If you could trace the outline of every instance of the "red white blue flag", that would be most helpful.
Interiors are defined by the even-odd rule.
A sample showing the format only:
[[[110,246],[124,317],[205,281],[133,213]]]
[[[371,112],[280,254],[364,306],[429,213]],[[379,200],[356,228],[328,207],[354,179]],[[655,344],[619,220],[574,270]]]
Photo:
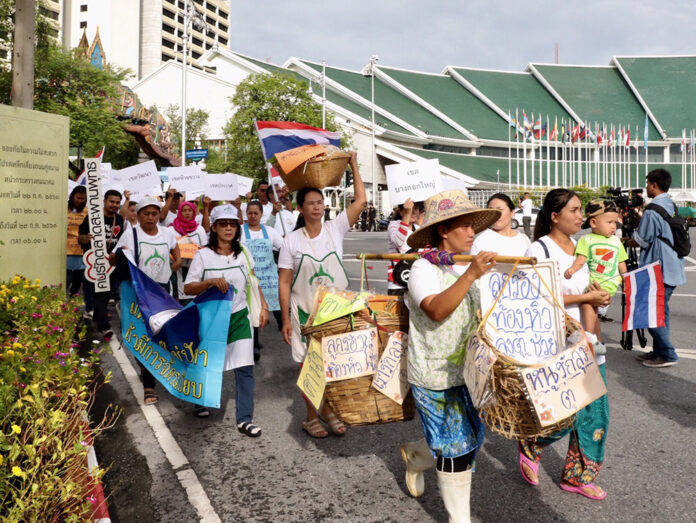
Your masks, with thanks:
[[[664,285],[661,267],[658,261],[651,264],[625,274],[624,279],[624,291],[626,295],[626,303],[624,319],[622,328],[624,332],[637,329],[665,327],[664,296]]]
[[[261,144],[264,157],[267,161],[278,153],[306,145],[321,144],[340,146],[341,132],[333,132],[303,124],[294,122],[272,121],[255,121],[258,136]]]

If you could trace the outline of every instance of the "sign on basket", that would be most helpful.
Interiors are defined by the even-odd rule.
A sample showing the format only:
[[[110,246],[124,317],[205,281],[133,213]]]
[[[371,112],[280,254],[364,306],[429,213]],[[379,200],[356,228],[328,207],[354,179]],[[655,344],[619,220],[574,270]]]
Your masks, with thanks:
[[[542,362],[559,354],[565,348],[565,319],[560,284],[560,272],[557,262],[553,260],[539,261],[535,266],[519,264],[513,272],[511,264],[500,264],[480,278],[481,300],[481,309],[486,320],[485,330],[494,347],[500,352],[523,364],[533,364]]]
[[[543,364],[521,369],[523,381],[539,422],[542,427],[554,424],[569,417],[605,394],[607,390],[596,361],[585,339],[582,339],[579,343]]]
[[[386,395],[401,406],[410,388],[410,384],[407,378],[407,357],[408,335],[400,331],[396,331],[390,337],[377,365],[377,369],[372,382],[372,387]]]
[[[316,409],[320,408],[326,385],[326,380],[324,374],[324,365],[322,357],[322,345],[316,339],[312,338],[308,345],[308,349],[301,370],[297,383],[297,385],[309,399]]]
[[[364,330],[360,330],[324,337],[321,344],[326,381],[330,382],[371,375],[376,372],[379,355],[379,341],[376,327]]]
[[[474,406],[478,409],[482,408],[487,402],[490,396],[491,372],[493,365],[497,360],[497,355],[477,334],[473,334],[470,338],[463,370],[465,383],[470,394]]]
[[[432,160],[422,160],[414,162],[389,165],[385,167],[389,193],[389,198],[392,205],[398,205],[403,203],[410,197],[414,202],[422,201],[442,191],[439,162],[436,158]]]

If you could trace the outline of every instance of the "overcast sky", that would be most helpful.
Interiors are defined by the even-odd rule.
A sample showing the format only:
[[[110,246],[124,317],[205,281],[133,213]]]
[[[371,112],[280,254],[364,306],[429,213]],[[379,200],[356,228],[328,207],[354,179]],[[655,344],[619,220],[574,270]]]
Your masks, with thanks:
[[[230,48],[234,51],[281,65],[290,55],[319,62],[325,57],[328,65],[358,70],[367,63],[371,54],[377,54],[381,65],[438,73],[447,65],[521,71],[531,62],[552,63],[554,58],[554,42],[559,43],[559,60],[561,64],[607,65],[613,55],[696,54],[696,3],[692,0],[586,0],[582,2],[499,0],[313,0],[231,0]]]

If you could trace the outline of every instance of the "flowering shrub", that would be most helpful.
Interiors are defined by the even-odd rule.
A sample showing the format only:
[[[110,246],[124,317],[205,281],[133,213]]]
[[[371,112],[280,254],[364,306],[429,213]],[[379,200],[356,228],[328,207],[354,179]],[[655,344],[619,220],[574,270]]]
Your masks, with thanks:
[[[90,519],[96,501],[89,495],[93,480],[88,473],[86,459],[89,434],[84,416],[93,395],[89,386],[93,382],[99,351],[81,355],[79,348],[85,332],[79,321],[80,313],[75,300],[66,300],[62,288],[41,286],[39,282],[16,276],[0,286],[0,517],[12,521],[79,521]],[[93,471],[96,479],[104,472]]]

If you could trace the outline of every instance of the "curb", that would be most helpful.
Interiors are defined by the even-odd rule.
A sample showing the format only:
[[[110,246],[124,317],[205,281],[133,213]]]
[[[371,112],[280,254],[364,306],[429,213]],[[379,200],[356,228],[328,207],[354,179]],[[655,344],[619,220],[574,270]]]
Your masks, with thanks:
[[[97,478],[92,481],[92,485],[90,491],[90,501],[94,508],[92,515],[92,520],[96,523],[111,523],[110,516],[103,487],[101,480]],[[90,477],[94,478],[94,470],[99,468],[99,464],[93,444],[93,436],[88,421],[87,415],[84,412],[83,419],[85,434],[85,439],[87,450],[87,466]]]

